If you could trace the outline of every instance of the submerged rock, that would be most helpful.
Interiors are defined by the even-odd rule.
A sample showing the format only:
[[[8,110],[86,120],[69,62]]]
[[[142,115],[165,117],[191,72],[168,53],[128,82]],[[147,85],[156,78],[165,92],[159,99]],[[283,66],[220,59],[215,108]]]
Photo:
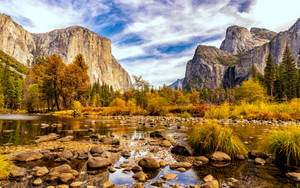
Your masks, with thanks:
[[[14,158],[15,161],[24,162],[32,161],[41,159],[44,156],[39,152],[24,152],[22,153],[21,153],[15,156],[15,160]]]
[[[161,176],[162,179],[166,181],[170,181],[173,180],[177,178],[177,175],[175,174],[165,174],[167,175]]]
[[[120,140],[116,138],[110,137],[103,137],[98,140],[104,144],[109,145],[120,145]]]
[[[49,134],[44,136],[40,136],[39,139],[35,140],[36,143],[38,143],[50,141],[55,140],[59,138],[59,135],[55,133],[51,133]]]
[[[155,132],[151,132],[150,135],[151,138],[163,138],[167,135],[163,132],[161,131],[153,131]]]
[[[159,161],[158,163],[155,159],[148,157],[142,159],[138,162],[139,166],[140,166],[145,170],[152,170],[159,169],[160,167]]]

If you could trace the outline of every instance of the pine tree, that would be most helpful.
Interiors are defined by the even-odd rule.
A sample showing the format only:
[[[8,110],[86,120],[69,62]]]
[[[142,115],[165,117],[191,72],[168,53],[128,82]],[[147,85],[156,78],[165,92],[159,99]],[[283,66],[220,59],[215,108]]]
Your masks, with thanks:
[[[255,65],[256,64],[252,64],[251,72],[251,76],[254,81],[256,81],[257,75],[257,69]]]
[[[265,73],[264,78],[264,82],[267,88],[267,91],[269,95],[273,96],[274,87],[274,83],[276,78],[275,71],[275,67],[273,58],[271,54],[269,54],[267,61],[267,63],[264,71]]]
[[[290,47],[286,46],[283,56],[282,65],[284,70],[283,75],[284,91],[288,99],[291,99],[297,96],[297,71],[295,63],[289,48]]]
[[[276,72],[275,74],[274,91],[274,95],[278,101],[281,101],[284,97],[283,78],[283,74],[284,70],[282,65],[276,65],[275,68]]]

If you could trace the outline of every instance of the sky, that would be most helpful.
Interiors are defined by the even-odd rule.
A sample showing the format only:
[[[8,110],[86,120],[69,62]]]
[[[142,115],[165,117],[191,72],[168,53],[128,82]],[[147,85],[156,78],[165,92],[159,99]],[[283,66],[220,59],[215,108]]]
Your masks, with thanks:
[[[48,32],[55,29],[77,25],[85,27],[112,40],[112,52],[114,56],[127,72],[131,75],[141,76],[151,84],[155,86],[168,85],[177,79],[183,78],[185,74],[185,67],[188,60],[192,59],[195,49],[199,44],[219,47],[225,36],[226,28],[231,25],[239,25],[247,28],[256,27],[262,27],[278,32],[288,29],[300,16],[300,0],[179,0],[47,0],[0,0],[0,13],[8,14],[19,24],[29,31],[35,33]]]

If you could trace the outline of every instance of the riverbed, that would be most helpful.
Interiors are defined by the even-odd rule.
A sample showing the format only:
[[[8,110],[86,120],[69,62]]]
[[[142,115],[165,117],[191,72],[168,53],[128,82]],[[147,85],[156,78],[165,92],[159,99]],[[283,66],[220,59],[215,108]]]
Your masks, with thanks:
[[[82,182],[81,187],[92,186],[97,186],[101,187],[105,182],[110,182],[117,186],[128,187],[137,186],[138,181],[133,177],[135,173],[128,169],[138,164],[138,161],[144,157],[150,157],[158,161],[162,161],[167,164],[154,172],[147,172],[148,177],[146,182],[142,183],[146,187],[155,187],[151,184],[161,179],[161,176],[168,174],[176,174],[177,176],[174,180],[162,182],[165,187],[185,187],[205,184],[203,180],[209,174],[218,180],[220,187],[229,187],[233,185],[237,187],[299,187],[299,184],[285,176],[286,172],[292,169],[281,170],[271,163],[267,163],[264,165],[257,165],[250,159],[233,162],[229,165],[224,167],[216,167],[210,164],[196,165],[181,172],[170,168],[169,164],[177,162],[191,162],[195,159],[192,157],[185,157],[171,153],[171,148],[178,143],[186,142],[188,129],[194,124],[200,123],[204,120],[200,118],[188,118],[144,117],[140,116],[134,117],[110,117],[90,116],[77,118],[48,115],[6,114],[0,115],[0,136],[1,152],[12,158],[19,153],[26,151],[30,152],[35,151],[43,153],[44,157],[38,160],[27,162],[14,162],[15,165],[26,170],[26,172],[23,177],[13,178],[1,182],[3,187],[33,187],[33,183],[36,177],[32,176],[31,171],[35,166],[44,166],[50,169],[67,163],[73,169],[78,171],[78,175],[71,181],[62,183],[61,181],[49,181],[42,177],[42,184],[34,187],[40,187],[55,186],[61,184],[72,184],[72,182]],[[229,121],[223,120],[221,123],[232,128],[236,135],[238,135],[247,146],[249,151],[258,149],[260,140],[264,134],[268,134],[275,126],[270,123],[262,123],[258,124],[246,123],[238,121]],[[86,160],[74,157],[69,159],[63,160],[59,157],[62,152],[67,151],[72,151],[74,155],[89,149],[94,146],[102,146],[105,156],[112,161],[112,166],[113,170],[104,170],[91,173],[87,171]],[[161,139],[150,137],[150,132],[157,131],[165,133],[171,144],[170,146],[161,146]],[[119,141],[119,145],[107,143],[104,144],[94,140],[95,136],[99,137],[108,137]],[[57,139],[50,140],[46,142],[35,143],[39,136],[49,135],[51,133],[57,133]],[[129,153],[128,157],[121,156],[124,151]],[[46,154],[56,154],[45,160]],[[67,138],[73,138],[65,141],[59,141],[60,138]]]

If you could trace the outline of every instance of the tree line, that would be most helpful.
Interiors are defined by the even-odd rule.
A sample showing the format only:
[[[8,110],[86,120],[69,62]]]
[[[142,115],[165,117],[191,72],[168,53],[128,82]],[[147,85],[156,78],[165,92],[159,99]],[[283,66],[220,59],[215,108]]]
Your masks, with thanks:
[[[0,63],[0,108],[13,109],[25,109],[30,112],[43,111],[50,111],[66,109],[71,109],[74,105],[74,100],[83,106],[99,107],[112,106],[124,104],[131,106],[136,106],[149,111],[153,114],[163,110],[163,106],[184,106],[191,105],[195,106],[208,103],[215,104],[220,104],[226,102],[232,103],[244,100],[249,102],[261,100],[284,101],[300,97],[300,49],[298,57],[298,66],[295,62],[288,46],[286,46],[280,65],[275,65],[274,60],[271,54],[267,58],[265,70],[265,75],[259,74],[254,65],[252,69],[252,76],[248,81],[244,81],[241,86],[237,86],[234,88],[227,88],[209,89],[204,85],[202,89],[182,90],[175,89],[165,86],[154,89],[147,81],[143,80],[141,76],[133,76],[134,83],[132,88],[121,93],[120,91],[114,91],[113,87],[98,81],[91,84],[87,71],[88,67],[82,54],[78,54],[70,64],[66,65],[60,56],[56,54],[47,57],[35,58],[25,80],[18,74],[10,70],[6,63]]]

